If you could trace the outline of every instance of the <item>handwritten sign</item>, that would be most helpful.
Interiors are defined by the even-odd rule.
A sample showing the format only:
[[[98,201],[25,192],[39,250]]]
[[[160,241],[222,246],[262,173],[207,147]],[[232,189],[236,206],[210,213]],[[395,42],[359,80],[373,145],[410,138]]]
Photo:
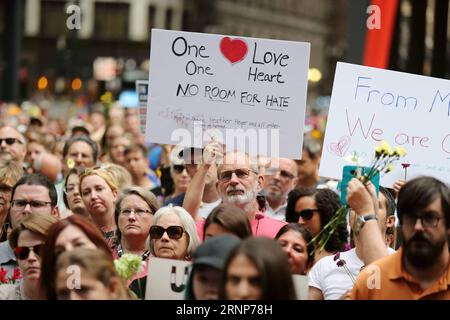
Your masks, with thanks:
[[[349,164],[345,158],[355,152],[361,160],[361,165],[369,166],[373,158],[374,148],[380,141],[385,140],[392,146],[401,146],[407,149],[408,155],[400,160],[394,171],[381,177],[381,184],[389,188],[397,179],[404,179],[407,172],[407,180],[420,175],[429,175],[450,183],[450,81],[446,80],[343,63],[338,63],[335,76],[328,118],[319,174],[325,177],[341,179],[343,166]],[[406,173],[402,165],[409,165]]]
[[[147,300],[184,300],[184,294],[191,269],[191,262],[179,260],[166,259],[153,257],[150,257],[148,263],[149,263],[148,267],[147,284],[145,298]]]
[[[146,139],[151,142],[169,144],[179,144],[189,147],[202,147],[213,138],[226,144],[227,149],[237,149],[254,154],[279,156],[297,159],[301,156],[306,99],[310,44],[297,42],[261,39],[172,31],[153,29],[152,35],[149,82],[149,91],[152,93],[148,100]],[[249,140],[249,144],[241,143],[241,138]],[[185,130],[190,134],[186,139]],[[234,138],[239,139],[236,146]]]
[[[145,135],[146,125],[147,106],[148,94],[148,81],[144,80],[137,80],[136,83],[136,90],[138,97],[139,107],[139,111],[140,127],[141,133]]]

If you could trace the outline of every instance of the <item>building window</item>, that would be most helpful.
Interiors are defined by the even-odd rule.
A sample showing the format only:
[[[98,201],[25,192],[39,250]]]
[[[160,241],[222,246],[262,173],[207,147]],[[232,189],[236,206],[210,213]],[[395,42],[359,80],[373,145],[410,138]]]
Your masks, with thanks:
[[[155,21],[156,17],[156,7],[153,5],[152,4],[149,8],[149,24],[150,30],[156,27]]]
[[[56,37],[60,35],[68,34],[69,30],[66,25],[66,20],[68,16],[66,13],[66,2],[58,2],[45,0],[41,2],[41,34],[44,36]]]
[[[168,29],[172,29],[173,10],[171,9],[167,9],[166,13],[165,22],[165,28]]]
[[[0,34],[3,34],[5,28],[4,24],[5,18],[4,13],[5,15],[4,4],[2,3],[0,3]]]
[[[97,2],[95,5],[95,34],[98,38],[105,39],[128,39],[129,12],[129,4],[123,3],[101,3]]]

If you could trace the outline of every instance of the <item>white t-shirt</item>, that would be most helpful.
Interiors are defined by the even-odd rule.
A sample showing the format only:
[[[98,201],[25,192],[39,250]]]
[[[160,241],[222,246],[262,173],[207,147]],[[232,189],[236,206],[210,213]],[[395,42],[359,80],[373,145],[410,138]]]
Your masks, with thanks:
[[[337,267],[337,261],[334,261],[334,255],[330,256],[327,256],[319,260],[312,268],[308,274],[309,282],[309,286],[314,287],[322,291],[323,296],[325,300],[338,300],[348,290],[352,289],[354,285],[351,278],[347,273],[344,267]],[[345,261],[347,267],[355,280],[364,265],[363,261],[360,260],[356,254],[356,249],[354,248],[348,251],[340,253],[340,259]],[[388,253],[391,254],[395,252],[392,248],[388,247]]]
[[[206,203],[202,202],[198,212],[202,218],[206,219],[212,210],[216,207],[221,204],[222,200],[220,198],[216,201],[211,203]]]

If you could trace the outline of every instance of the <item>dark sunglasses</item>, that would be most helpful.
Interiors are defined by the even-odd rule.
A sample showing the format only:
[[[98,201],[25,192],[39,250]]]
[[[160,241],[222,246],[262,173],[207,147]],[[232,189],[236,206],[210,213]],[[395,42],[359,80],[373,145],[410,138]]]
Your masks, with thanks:
[[[174,165],[173,168],[174,172],[176,172],[178,174],[182,173],[184,169],[185,171],[186,167],[187,166],[181,165]]]
[[[171,226],[167,228],[164,228],[160,226],[152,226],[150,229],[150,238],[153,239],[160,239],[166,231],[169,238],[177,240],[181,238],[184,232],[184,231],[183,227],[179,226]]]
[[[41,252],[41,251],[43,248],[44,244],[40,244],[30,247],[17,247],[14,249],[14,253],[17,259],[22,260],[28,259],[30,251],[33,251],[36,255],[40,256]]]
[[[16,138],[3,138],[5,139],[0,139],[0,145],[5,141],[7,145],[12,145],[16,142],[21,143],[19,144],[23,144],[24,143],[20,140]]]
[[[320,210],[316,209],[312,209],[313,208],[309,209],[305,209],[299,212],[295,212],[298,217],[298,218],[302,217],[302,219],[306,220],[310,220],[313,216],[314,212],[318,212]]]

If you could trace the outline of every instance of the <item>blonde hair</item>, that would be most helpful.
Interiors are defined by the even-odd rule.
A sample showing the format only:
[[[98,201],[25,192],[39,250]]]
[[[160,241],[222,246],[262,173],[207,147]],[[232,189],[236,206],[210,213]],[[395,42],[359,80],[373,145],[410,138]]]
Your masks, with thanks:
[[[23,176],[24,172],[23,168],[16,162],[11,160],[0,160],[0,181],[5,183],[5,182],[10,184],[12,186]]]
[[[15,249],[18,245],[18,239],[22,231],[27,230],[42,236],[47,237],[49,229],[60,219],[52,215],[48,214],[31,214],[21,220],[18,224],[12,231],[9,240],[11,248]]]
[[[56,277],[59,270],[64,269],[72,265],[76,265],[81,268],[91,276],[99,281],[107,287],[111,284],[111,279],[115,278],[119,279],[119,284],[117,300],[129,300],[131,297],[122,278],[121,279],[116,270],[112,256],[103,250],[82,248],[75,248],[75,249],[62,253],[58,259],[56,265],[56,274],[53,276]]]
[[[107,163],[101,166],[103,168],[114,176],[118,184],[119,191],[120,190],[121,190],[132,185],[132,178],[130,173],[122,166],[117,164],[111,163]]]
[[[120,191],[119,188],[119,183],[117,180],[116,176],[109,170],[103,167],[95,167],[93,168],[84,169],[86,170],[84,172],[80,174],[80,180],[79,185],[80,193],[81,195],[81,186],[84,179],[89,176],[96,175],[100,177],[105,181],[112,191]]]

